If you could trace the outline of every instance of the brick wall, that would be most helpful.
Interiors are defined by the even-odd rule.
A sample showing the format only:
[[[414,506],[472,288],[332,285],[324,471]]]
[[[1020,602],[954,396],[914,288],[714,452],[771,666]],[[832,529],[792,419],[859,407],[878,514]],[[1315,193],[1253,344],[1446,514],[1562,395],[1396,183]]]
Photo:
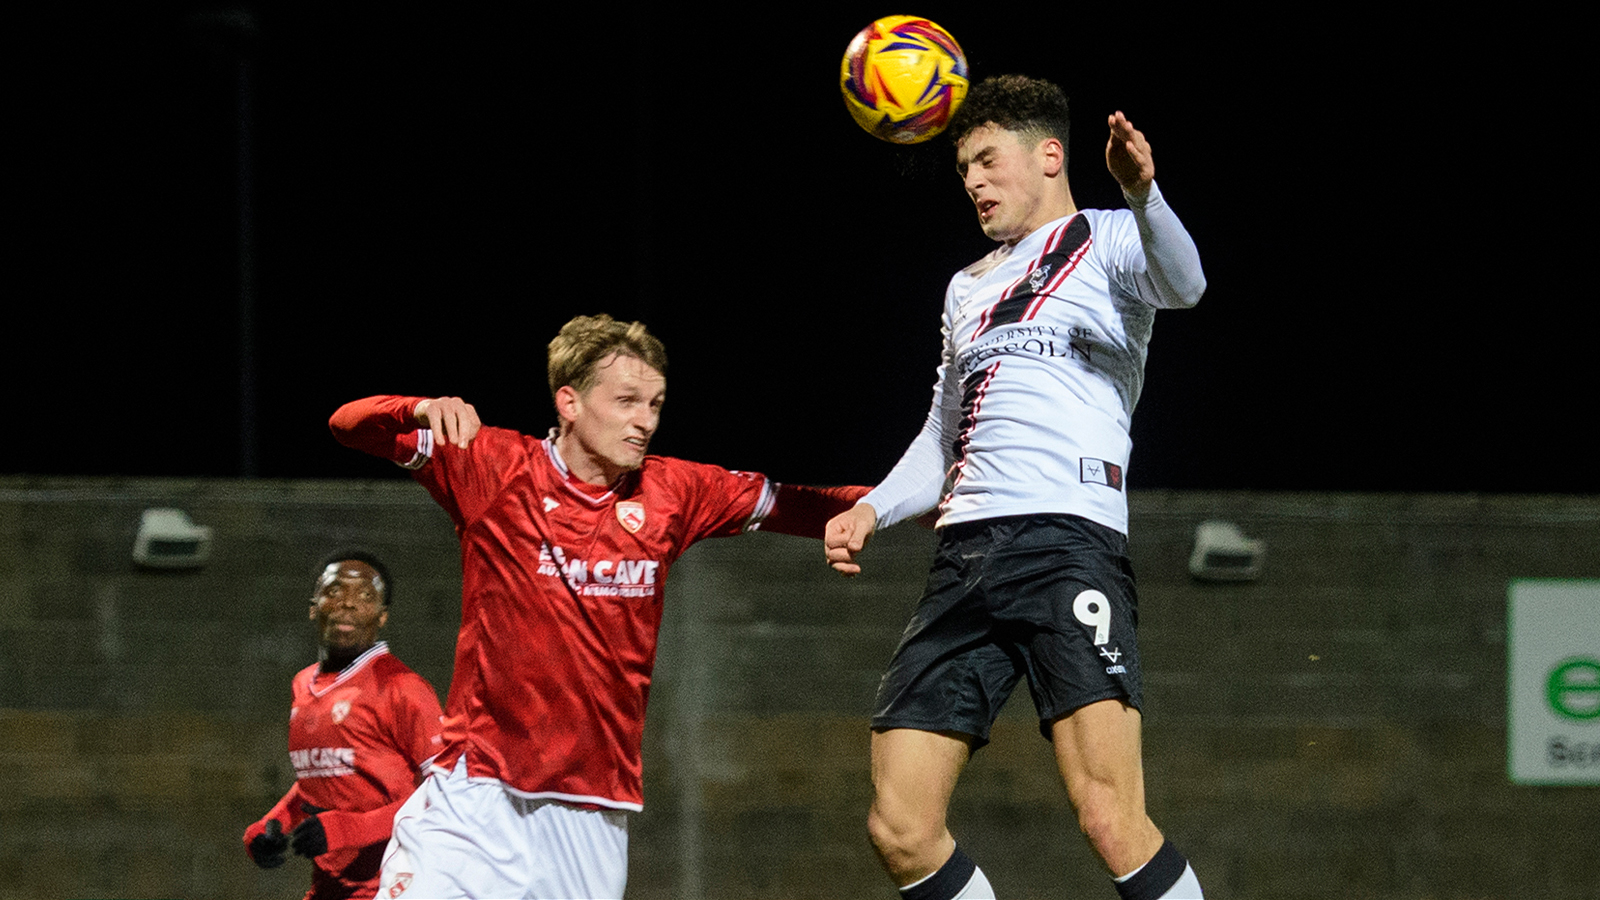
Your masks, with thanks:
[[[1131,552],[1140,580],[1147,691],[1146,763],[1152,815],[1192,858],[1213,898],[1600,898],[1600,788],[1513,788],[1505,778],[1505,584],[1512,577],[1600,577],[1600,498],[1135,493]],[[373,547],[393,568],[398,592],[386,636],[399,656],[446,691],[459,608],[456,551],[448,520],[409,482],[262,482],[0,478],[0,898],[54,896],[286,897],[305,889],[303,860],[263,873],[244,858],[237,835],[288,787],[292,774],[284,749],[288,677],[315,656],[306,610],[314,561],[337,544]],[[933,536],[909,525],[883,533],[868,552],[864,577],[845,582],[821,565],[819,544],[764,533],[699,545],[674,568],[646,743],[646,810],[633,820],[630,898],[892,897],[865,841],[867,717],[877,679],[919,590]],[[1081,838],[1022,689],[957,789],[951,826],[1005,897],[1114,897]],[[129,557],[141,509],[177,505],[217,532],[213,564],[192,574],[136,571]],[[1222,516],[1269,543],[1265,577],[1249,585],[1199,585],[1184,570],[1195,524]]]

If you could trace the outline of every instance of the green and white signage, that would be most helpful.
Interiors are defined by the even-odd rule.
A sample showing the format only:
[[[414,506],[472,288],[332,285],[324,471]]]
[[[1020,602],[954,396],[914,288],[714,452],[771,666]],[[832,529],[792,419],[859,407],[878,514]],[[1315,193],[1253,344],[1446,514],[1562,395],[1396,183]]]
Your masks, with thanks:
[[[1600,580],[1520,580],[1510,583],[1508,601],[1508,765],[1511,782],[1532,785],[1600,785]]]

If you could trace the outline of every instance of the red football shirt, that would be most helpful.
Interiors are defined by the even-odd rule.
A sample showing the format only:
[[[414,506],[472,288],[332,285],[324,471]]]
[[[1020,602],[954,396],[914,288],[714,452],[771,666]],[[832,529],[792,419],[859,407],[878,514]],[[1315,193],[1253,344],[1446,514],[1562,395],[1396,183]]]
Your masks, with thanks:
[[[389,653],[385,642],[379,642],[338,673],[322,673],[317,663],[301,671],[293,678],[288,750],[298,778],[286,811],[293,826],[311,812],[303,804],[339,812],[323,816],[331,850],[315,858],[312,897],[324,893],[320,888],[332,882],[347,888],[377,888],[382,855],[395,807],[412,793],[421,771],[441,749],[441,709],[433,686]],[[366,819],[340,813],[371,813]],[[339,847],[347,841],[361,842],[354,846]],[[386,818],[379,810],[390,806]]]
[[[851,506],[866,488],[815,489],[779,486],[760,475],[652,455],[609,489],[583,484],[570,475],[552,443],[500,428],[482,428],[466,451],[438,441],[411,419],[418,398],[374,397],[345,405],[329,422],[340,442],[405,465],[452,518],[460,541],[463,577],[462,622],[445,719],[445,747],[435,765],[448,769],[465,752],[470,776],[497,780],[521,795],[635,810],[642,809],[642,733],[669,566],[695,541],[761,527],[820,538],[827,518]]]

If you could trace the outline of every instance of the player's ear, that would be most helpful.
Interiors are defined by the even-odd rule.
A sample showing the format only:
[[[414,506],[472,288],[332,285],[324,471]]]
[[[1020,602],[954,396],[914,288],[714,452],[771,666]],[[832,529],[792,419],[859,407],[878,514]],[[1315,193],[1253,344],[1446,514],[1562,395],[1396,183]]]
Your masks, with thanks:
[[[1055,177],[1063,172],[1066,156],[1065,149],[1058,138],[1051,136],[1044,139],[1039,145],[1038,152],[1044,173],[1047,177]]]
[[[317,603],[315,599],[313,599],[310,604],[308,618],[308,619],[315,622],[317,611]]]
[[[575,420],[581,407],[582,399],[578,392],[571,385],[564,385],[557,390],[555,397],[555,403],[558,414],[563,422],[570,422]]]
[[[388,611],[385,607],[380,613],[377,623],[377,628],[382,629],[386,625],[388,617]]]

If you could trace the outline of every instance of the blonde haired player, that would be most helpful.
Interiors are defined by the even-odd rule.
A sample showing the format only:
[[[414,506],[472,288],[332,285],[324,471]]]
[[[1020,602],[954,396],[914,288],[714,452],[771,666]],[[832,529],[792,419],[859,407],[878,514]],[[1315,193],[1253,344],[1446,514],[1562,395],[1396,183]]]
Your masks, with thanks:
[[[338,441],[406,466],[454,521],[462,553],[463,615],[445,720],[444,747],[428,780],[399,812],[383,869],[383,897],[620,898],[626,883],[628,814],[642,808],[641,737],[669,566],[694,541],[760,529],[819,538],[826,522],[865,493],[865,487],[820,489],[776,484],[761,475],[646,454],[665,403],[666,353],[644,326],[601,315],[570,320],[549,346],[549,382],[560,424],[543,439],[482,425],[474,407],[458,398],[373,397],[345,405],[330,420]]]
[[[977,84],[949,125],[959,170],[984,232],[1001,246],[951,279],[943,314],[944,347],[932,406],[922,431],[886,479],[855,507],[828,524],[827,559],[844,575],[860,572],[856,557],[874,530],[938,507],[941,538],[928,586],[881,684],[873,720],[871,837],[883,863],[907,900],[996,897],[984,873],[957,845],[945,822],[949,801],[964,764],[987,741],[991,724],[1017,682],[1025,677],[1084,834],[1109,870],[1123,900],[1199,900],[1202,892],[1191,867],[1146,815],[1140,746],[1142,688],[1135,632],[1137,600],[1126,548],[1129,423],[1142,386],[1145,356],[1156,309],[1193,307],[1206,286],[1194,244],[1156,187],[1149,143],[1120,111],[1109,117],[1106,163],[1128,201],[1129,210],[1078,210],[1066,177],[1067,99],[1056,85],[1016,75]]]

